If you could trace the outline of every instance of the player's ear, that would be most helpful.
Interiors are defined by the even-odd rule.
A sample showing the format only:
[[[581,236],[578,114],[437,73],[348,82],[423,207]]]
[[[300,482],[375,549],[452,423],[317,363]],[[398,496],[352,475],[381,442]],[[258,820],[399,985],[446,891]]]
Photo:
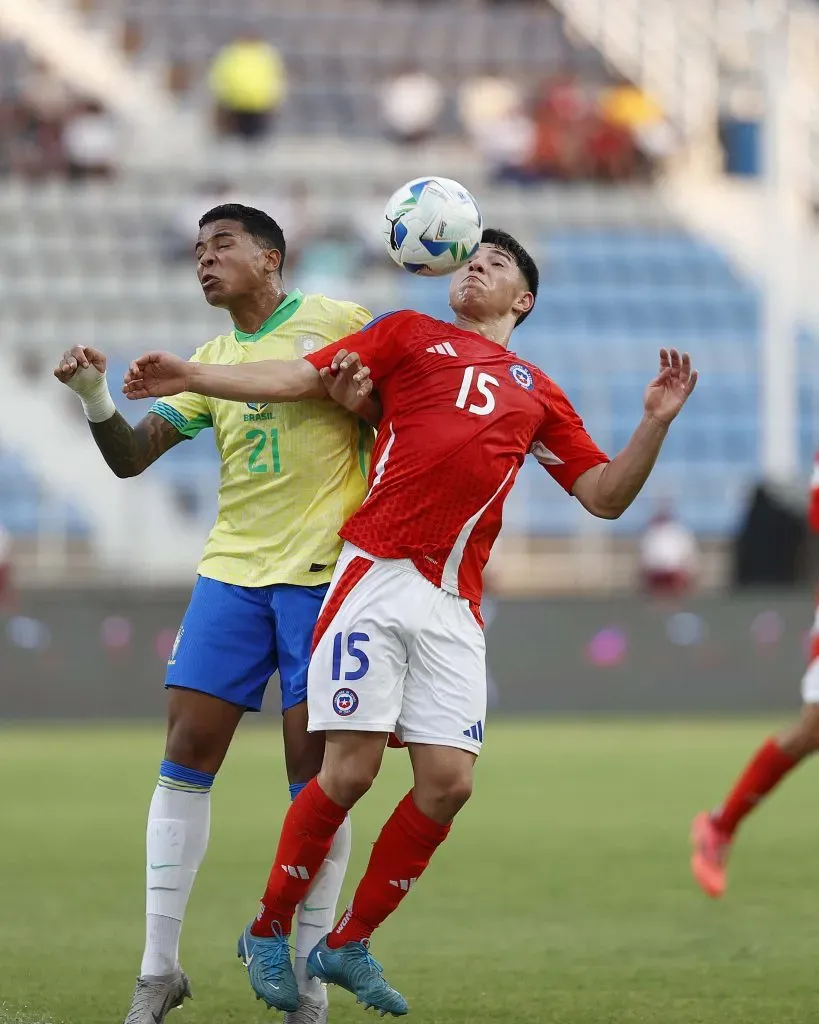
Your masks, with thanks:
[[[534,296],[530,291],[525,291],[520,294],[513,305],[512,310],[516,317],[520,316],[531,311],[534,304]]]
[[[280,252],[275,249],[270,249],[265,251],[265,268],[269,274],[281,271],[282,257]]]

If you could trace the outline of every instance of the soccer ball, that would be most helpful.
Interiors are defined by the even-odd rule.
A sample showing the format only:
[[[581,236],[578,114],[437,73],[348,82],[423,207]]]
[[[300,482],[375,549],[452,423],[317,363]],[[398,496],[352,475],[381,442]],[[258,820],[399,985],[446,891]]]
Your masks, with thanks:
[[[459,183],[448,178],[426,177],[411,181],[395,192],[386,205],[383,235],[389,255],[398,265],[415,274],[430,276],[440,276],[452,273],[472,256],[480,244],[483,225],[481,213],[472,195]]]

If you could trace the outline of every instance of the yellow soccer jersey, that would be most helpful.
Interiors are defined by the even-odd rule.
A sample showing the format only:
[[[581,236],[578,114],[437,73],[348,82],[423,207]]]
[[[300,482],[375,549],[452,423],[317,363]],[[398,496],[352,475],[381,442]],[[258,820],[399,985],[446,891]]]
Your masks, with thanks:
[[[200,575],[231,584],[255,587],[282,583],[307,586],[329,582],[342,545],[337,531],[364,500],[375,431],[331,400],[275,404],[234,402],[187,393],[157,401],[151,408],[189,438],[212,426],[222,463],[217,516],[199,567]],[[359,306],[293,290],[255,335],[235,331],[211,340],[191,357],[203,363],[224,365],[265,360],[301,358],[358,330],[371,319],[371,313]]]

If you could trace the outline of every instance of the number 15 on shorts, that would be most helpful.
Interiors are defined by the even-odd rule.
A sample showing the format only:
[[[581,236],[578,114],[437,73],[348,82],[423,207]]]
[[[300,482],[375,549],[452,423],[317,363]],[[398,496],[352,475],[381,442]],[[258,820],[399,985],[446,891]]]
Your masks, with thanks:
[[[368,671],[370,666],[369,658],[360,645],[369,641],[370,637],[366,633],[358,632],[349,633],[345,638],[343,633],[339,632],[334,636],[333,649],[332,680],[337,681],[343,680],[349,682],[354,682],[364,677]]]

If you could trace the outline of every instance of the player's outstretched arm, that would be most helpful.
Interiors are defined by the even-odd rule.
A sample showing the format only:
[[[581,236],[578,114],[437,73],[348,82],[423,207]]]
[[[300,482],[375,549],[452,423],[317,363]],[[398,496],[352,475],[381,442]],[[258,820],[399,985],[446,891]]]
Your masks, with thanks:
[[[150,412],[133,428],[116,409],[107,386],[105,354],[89,347],[77,346],[64,353],[54,372],[54,376],[77,394],[80,399],[94,439],[106,462],[117,477],[126,478],[138,475],[164,453],[184,439],[183,435],[162,417]]]
[[[574,484],[573,493],[588,511],[601,518],[616,519],[632,504],[650,475],[670,426],[695,388],[698,377],[697,371],[692,369],[689,354],[661,349],[660,354],[660,373],[649,385],[645,393],[643,418],[626,446],[610,463],[594,467],[581,475]]]
[[[269,360],[236,365],[205,364],[186,361],[168,352],[150,352],[131,363],[124,380],[123,391],[129,399],[156,398],[165,397],[187,391],[222,399],[246,402],[250,401],[285,402],[326,397],[326,391],[318,370],[305,360]]]

